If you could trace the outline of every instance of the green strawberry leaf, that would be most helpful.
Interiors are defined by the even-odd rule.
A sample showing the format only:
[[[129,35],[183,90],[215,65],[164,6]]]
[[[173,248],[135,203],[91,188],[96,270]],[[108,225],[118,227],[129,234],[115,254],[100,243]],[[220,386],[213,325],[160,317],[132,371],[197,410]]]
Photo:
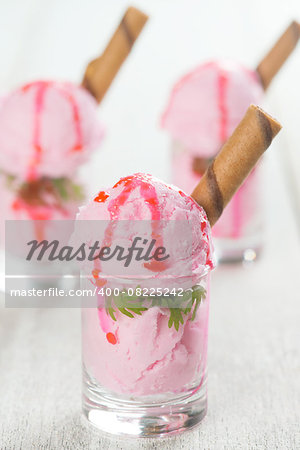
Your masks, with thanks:
[[[146,297],[146,296],[129,295],[128,293],[121,293],[117,296],[111,297],[107,297],[106,302],[106,311],[115,322],[116,320],[115,314],[116,310],[130,318],[134,318],[137,315],[141,316],[143,312],[148,310],[151,307],[158,306],[162,308],[169,309],[169,314],[168,327],[170,328],[174,327],[177,332],[179,330],[180,324],[184,325],[184,316],[190,316],[188,320],[194,321],[196,317],[201,301],[206,298],[206,291],[204,287],[197,284],[190,289],[184,291],[182,295]],[[136,289],[141,288],[138,285]]]

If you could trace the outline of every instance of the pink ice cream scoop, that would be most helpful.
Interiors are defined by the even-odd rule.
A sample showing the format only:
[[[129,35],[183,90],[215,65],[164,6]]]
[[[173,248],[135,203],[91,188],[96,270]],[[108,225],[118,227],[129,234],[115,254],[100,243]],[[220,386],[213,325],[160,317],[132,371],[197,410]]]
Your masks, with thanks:
[[[161,120],[162,127],[169,131],[173,139],[178,141],[194,156],[209,158],[214,157],[225,141],[230,136],[251,103],[260,104],[263,94],[263,89],[257,72],[246,68],[240,64],[232,61],[223,60],[218,61],[212,61],[202,64],[179,80],[172,90],[168,104]]]
[[[208,62],[199,66],[179,80],[173,89],[166,109],[162,117],[162,126],[170,132],[173,141],[172,164],[172,182],[188,192],[197,184],[211,161],[216,155],[224,143],[232,133],[245,113],[251,103],[260,104],[263,97],[264,92],[260,77],[256,71],[248,69],[238,63],[231,61],[222,60]],[[257,235],[261,227],[261,215],[260,204],[256,194],[259,188],[257,168],[238,191],[219,221],[214,228],[214,237],[236,240],[253,234]],[[225,250],[217,245],[218,256],[223,259],[236,258],[241,251],[239,246],[233,253],[230,248]]]
[[[84,308],[83,313],[83,359],[88,374],[105,388],[112,391],[135,395],[147,395],[168,392],[180,392],[188,386],[192,387],[203,380],[205,371],[208,315],[207,273],[214,267],[210,227],[204,210],[190,197],[175,187],[164,183],[149,175],[139,173],[121,179],[110,189],[101,191],[85,206],[81,207],[77,217],[75,233],[77,240],[84,239],[79,226],[84,220],[88,236],[87,243],[97,239],[97,230],[101,246],[113,246],[122,243],[124,247],[134,240],[138,223],[143,223],[144,237],[150,239],[153,234],[168,251],[169,259],[163,264],[157,263],[133,262],[129,272],[124,272],[124,285],[120,279],[121,275],[118,268],[118,276],[114,281],[112,265],[104,265],[102,261],[85,267],[85,273],[90,273],[91,282],[101,290],[108,287],[113,290],[117,287],[122,292],[126,291],[129,281],[134,288],[138,284],[140,288],[160,287],[169,288],[174,287],[198,291],[203,298],[197,313],[192,319],[192,311],[177,305],[176,311],[137,294],[136,301],[144,301],[142,310],[128,314],[118,304],[116,297],[104,300],[97,308]],[[179,224],[184,224],[183,228],[176,228],[176,239],[172,239],[172,229]],[[100,225],[95,227],[88,221],[100,221],[104,221],[104,229]],[[194,287],[199,279],[203,280],[205,286]],[[134,282],[136,273],[138,281]],[[176,321],[182,315],[182,320]]]
[[[169,314],[164,308],[155,307],[150,308],[141,315],[131,318],[116,312],[116,321],[110,320],[107,331],[102,330],[97,312],[92,308],[86,308],[83,312],[83,360],[87,373],[107,390],[132,396],[157,395],[164,393],[180,393],[186,389],[202,383],[205,375],[208,325],[208,302],[206,298],[198,312],[198,317],[193,321],[185,319],[178,331],[173,327],[168,327]]]
[[[37,81],[23,86],[6,96],[0,104],[0,167],[2,171],[24,180],[30,180],[42,177],[56,178],[72,176],[76,170],[100,144],[104,134],[103,127],[99,122],[97,115],[97,103],[90,93],[82,87],[68,82]]]
[[[189,270],[204,271],[212,266],[211,255],[212,255],[209,226],[203,209],[182,191],[173,186],[168,185],[149,175],[138,173],[121,179],[111,188],[100,192],[85,206],[80,207],[80,213],[76,216],[78,220],[108,221],[101,230],[97,223],[90,225],[88,231],[91,241],[99,241],[108,246],[118,244],[128,248],[134,236],[141,234],[150,241],[154,236],[159,243],[169,247],[170,258],[164,266],[164,276],[170,272],[174,274],[175,267],[181,267],[185,264],[189,264]],[[133,260],[127,270],[127,274],[145,276],[155,273],[156,264],[149,265]],[[107,261],[102,271],[116,275],[116,261]],[[183,223],[186,228],[179,226]],[[177,221],[176,228],[173,221]],[[122,271],[125,264],[121,264]],[[86,240],[85,235],[82,239]]]

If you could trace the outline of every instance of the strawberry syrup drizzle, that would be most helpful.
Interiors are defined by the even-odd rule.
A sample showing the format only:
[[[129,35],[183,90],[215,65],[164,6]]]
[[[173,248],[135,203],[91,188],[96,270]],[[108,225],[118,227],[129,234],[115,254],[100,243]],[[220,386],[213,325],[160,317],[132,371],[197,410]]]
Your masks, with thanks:
[[[37,82],[29,83],[22,87],[22,91],[25,92],[34,87],[36,88],[34,108],[33,138],[33,145],[34,153],[29,165],[27,176],[27,181],[30,182],[37,178],[37,166],[40,162],[43,149],[41,143],[41,121],[45,95],[47,89],[50,83],[48,82],[41,81]],[[37,212],[36,210],[19,199],[16,199],[12,206],[15,211],[22,210],[26,211],[33,223],[35,236],[38,242],[44,240],[45,236],[45,226],[39,220],[47,220],[51,219],[51,214],[44,212]]]
[[[81,122],[80,118],[78,105],[74,99],[70,94],[69,96],[69,100],[72,107],[73,118],[75,130],[76,137],[76,141],[74,146],[72,149],[73,152],[81,151],[83,148],[83,139],[81,126]]]
[[[60,86],[60,91],[65,97],[68,100],[72,110],[72,114],[75,134],[75,143],[71,150],[73,152],[81,151],[83,148],[83,137],[82,133],[81,122],[78,105],[77,101],[75,99],[67,88],[63,86]]]
[[[161,247],[163,246],[162,235],[161,237],[160,226],[161,226],[160,222],[161,215],[159,209],[159,201],[154,187],[148,184],[142,183],[141,186],[141,195],[151,212],[152,228],[152,233],[151,237],[156,241],[155,248]],[[153,272],[160,272],[166,270],[167,266],[166,262],[164,261],[151,260],[150,262],[144,263],[144,267],[149,270]]]
[[[18,212],[24,211],[33,222],[34,232],[35,237],[38,242],[40,242],[46,239],[45,232],[46,224],[41,221],[47,221],[52,219],[53,215],[53,210],[60,212],[67,220],[69,216],[67,210],[61,207],[52,207],[52,211],[49,206],[33,206],[29,204],[20,198],[16,198],[13,202],[11,206],[14,211],[18,214]]]
[[[36,88],[35,102],[34,107],[33,141],[34,154],[32,160],[30,161],[29,168],[27,175],[27,181],[30,182],[37,178],[37,167],[40,163],[43,150],[41,143],[42,111],[43,113],[44,102],[47,89],[56,84],[55,82],[47,81],[30,82],[20,89],[25,93],[32,88]],[[83,146],[82,133],[78,106],[74,98],[68,90],[61,85],[60,91],[67,99],[71,107],[76,139],[74,146],[71,151],[77,151],[82,150]],[[31,220],[35,221],[46,220],[51,220],[52,214],[50,210],[37,212],[36,208],[34,208],[17,199],[12,206],[15,211],[22,209],[27,212]],[[45,238],[44,225],[39,222],[34,224],[36,240],[41,241]],[[63,209],[62,211],[63,215],[65,212]]]
[[[41,155],[43,150],[41,143],[41,126],[42,112],[44,103],[44,99],[46,91],[50,83],[41,81],[34,84],[30,84],[23,87],[23,91],[27,90],[31,87],[37,87],[36,91],[34,109],[33,139],[33,143],[34,153],[32,160],[30,161],[28,174],[27,175],[27,180],[30,181],[35,180],[37,177],[36,169],[41,160]]]
[[[25,211],[33,222],[35,238],[39,243],[45,239],[45,224],[40,221],[50,220],[52,215],[50,211],[45,208],[38,210],[34,207],[30,206],[20,199],[16,199],[12,205],[12,209],[17,212],[22,210]]]
[[[26,92],[31,88],[35,87],[36,90],[34,118],[33,133],[33,141],[34,155],[30,163],[27,178],[30,181],[37,178],[36,169],[41,160],[41,157],[43,150],[41,143],[42,112],[44,104],[44,100],[47,89],[56,84],[55,82],[47,81],[39,81],[37,82],[29,83],[22,87],[22,91]],[[78,105],[75,99],[70,92],[68,88],[62,85],[57,85],[57,87],[61,93],[68,101],[72,111],[72,115],[75,134],[75,143],[71,150],[72,152],[81,151],[83,147],[83,138],[81,126],[81,122]]]
[[[123,184],[123,190],[116,198],[111,200],[107,208],[110,215],[110,222],[105,231],[105,235],[101,247],[110,247],[112,243],[114,229],[120,216],[122,207],[125,206],[131,194],[135,189],[140,188],[140,194],[151,213],[152,227],[152,238],[156,240],[157,246],[162,244],[162,239],[159,228],[161,216],[159,200],[154,186],[149,185],[143,178],[129,176],[118,181],[113,187],[115,189]],[[98,316],[101,329],[105,333],[108,343],[114,345],[119,342],[117,335],[111,332],[112,319],[107,314],[104,307],[98,307]],[[106,284],[106,280],[98,277],[101,272],[101,264],[99,259],[94,259],[94,268],[92,272],[96,286],[101,287]],[[154,272],[163,271],[168,267],[163,262],[157,261],[153,261],[150,263],[145,263],[144,267]],[[104,203],[109,198],[109,194],[104,191],[100,191],[94,199],[95,202]],[[207,231],[207,224],[205,220],[201,224],[201,230],[208,240]],[[207,263],[212,269],[213,265],[209,257],[209,246],[207,249]],[[184,192],[179,191],[180,196],[189,198]]]
[[[218,78],[218,104],[220,116],[219,127],[219,139],[222,144],[228,139],[228,118],[229,114],[227,106],[226,97],[227,89],[229,81],[228,75],[225,70],[220,70]],[[241,227],[240,195],[239,190],[232,200],[232,209],[233,213],[232,218],[232,236],[235,238],[240,235]]]
[[[108,210],[110,215],[110,222],[105,231],[104,239],[102,243],[102,247],[110,247],[113,240],[113,233],[121,212],[122,207],[126,204],[131,194],[135,189],[140,188],[140,193],[151,213],[151,220],[155,221],[152,225],[152,237],[154,238],[159,237],[157,226],[161,216],[159,209],[159,201],[154,187],[145,182],[142,178],[130,176],[129,177],[123,178],[112,188],[116,188],[121,185],[124,186],[122,191],[115,199],[111,200],[108,206]],[[108,331],[112,319],[109,318],[106,313],[105,308],[98,308],[98,315],[101,328],[106,334],[106,338],[109,343],[115,345],[118,341],[117,336],[110,331]],[[94,262],[94,266],[93,275],[96,280],[96,284],[98,285],[97,280],[101,271],[100,259],[96,259]],[[105,202],[107,198],[105,192],[101,191],[95,198],[94,201],[99,202]],[[149,270],[154,270],[150,268]]]
[[[225,142],[228,136],[228,113],[226,101],[226,94],[228,83],[228,78],[227,74],[224,70],[220,70],[218,78],[218,106],[220,115],[219,124],[219,139],[221,143]]]
[[[109,226],[107,227],[106,234],[104,241],[105,246],[111,246],[113,235],[114,221],[118,220],[121,212],[121,207],[125,205],[128,200],[130,195],[135,189],[140,188],[140,194],[151,213],[152,229],[152,238],[158,240],[161,238],[158,229],[161,216],[159,208],[159,201],[154,187],[145,182],[142,178],[130,176],[119,180],[124,183],[124,188],[120,195],[110,202],[108,209],[111,221]],[[114,187],[119,186],[119,181]]]

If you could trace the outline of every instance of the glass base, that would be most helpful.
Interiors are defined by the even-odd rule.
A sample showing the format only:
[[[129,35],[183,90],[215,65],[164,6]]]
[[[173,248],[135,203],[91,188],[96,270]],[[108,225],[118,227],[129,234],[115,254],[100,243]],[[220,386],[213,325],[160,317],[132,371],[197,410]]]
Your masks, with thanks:
[[[106,433],[122,436],[133,437],[144,437],[167,436],[188,430],[200,423],[206,414],[207,408],[207,401],[206,382],[204,381],[199,389],[191,394],[179,397],[164,402],[160,401],[154,401],[152,396],[150,403],[150,397],[145,397],[143,401],[134,399],[130,400],[124,400],[105,393],[101,387],[84,371],[83,390],[83,412],[88,421],[94,426]]]
[[[262,235],[260,234],[252,237],[242,238],[237,239],[223,238],[219,238],[215,237],[214,242],[215,252],[218,263],[250,262],[254,262],[259,256],[262,250],[263,244],[262,239]]]

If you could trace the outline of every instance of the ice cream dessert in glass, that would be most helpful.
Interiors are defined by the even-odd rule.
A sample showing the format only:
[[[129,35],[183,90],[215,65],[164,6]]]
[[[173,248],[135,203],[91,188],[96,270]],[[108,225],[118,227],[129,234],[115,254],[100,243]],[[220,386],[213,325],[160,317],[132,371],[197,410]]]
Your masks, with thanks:
[[[142,30],[148,18],[144,13],[130,6],[126,11],[108,44],[100,56],[88,64],[81,85],[75,83],[43,80],[28,83],[3,97],[0,102],[0,193],[1,197],[0,218],[0,244],[4,248],[5,236],[5,220],[27,220],[29,228],[32,232],[32,238],[38,241],[49,240],[56,233],[55,220],[73,220],[80,204],[84,201],[85,189],[78,176],[78,168],[100,147],[105,130],[98,117],[98,106],[104,97]],[[0,251],[0,290],[4,290],[4,252]],[[35,280],[42,287],[48,286],[49,279],[41,275],[38,266],[31,272],[40,274]],[[20,222],[20,236],[25,223]],[[42,275],[47,272],[48,266],[42,269]],[[53,281],[58,276],[52,273]],[[57,278],[63,280],[61,276]]]
[[[81,207],[75,224],[74,241],[88,246],[93,253],[82,261],[82,288],[95,294],[92,299],[88,296],[83,300],[82,317],[83,389],[83,411],[88,420],[98,428],[111,433],[136,436],[155,436],[178,432],[196,425],[205,416],[207,405],[206,372],[209,298],[209,276],[214,264],[211,229],[221,215],[224,208],[280,129],[280,125],[258,107],[251,106],[242,121],[207,170],[191,196],[174,186],[165,183],[150,175],[138,173],[121,179],[111,188],[99,191],[86,205]]]
[[[50,234],[51,221],[74,219],[79,206],[84,200],[85,189],[78,177],[78,170],[100,146],[104,135],[104,128],[98,118],[98,107],[142,30],[147,20],[147,16],[136,8],[130,7],[126,11],[121,21],[101,56],[90,62],[87,67],[81,84],[66,82],[41,80],[28,83],[1,98],[0,107],[0,189],[1,193],[0,224],[0,242],[4,247],[5,235],[5,220],[25,220],[32,221],[33,238],[41,241],[48,238]]]
[[[172,90],[169,101],[161,120],[162,126],[171,134],[171,170],[172,182],[189,192],[202,176],[210,163],[241,120],[250,103],[260,104],[271,81],[296,45],[300,35],[299,23],[293,22],[254,71],[236,62],[228,60],[217,60],[203,63],[178,81]],[[244,260],[250,257],[254,259],[262,247],[263,235],[263,204],[262,165],[258,164],[233,198],[230,204],[214,228],[213,232],[217,256],[220,261]]]
[[[78,205],[83,199],[83,190],[76,179],[76,173],[78,168],[101,143],[103,135],[103,128],[97,117],[97,103],[89,93],[81,87],[70,83],[39,81],[25,85],[6,96],[0,107],[0,145],[1,149],[0,160],[2,201],[1,208],[4,219],[11,219],[44,220],[73,218]]]

